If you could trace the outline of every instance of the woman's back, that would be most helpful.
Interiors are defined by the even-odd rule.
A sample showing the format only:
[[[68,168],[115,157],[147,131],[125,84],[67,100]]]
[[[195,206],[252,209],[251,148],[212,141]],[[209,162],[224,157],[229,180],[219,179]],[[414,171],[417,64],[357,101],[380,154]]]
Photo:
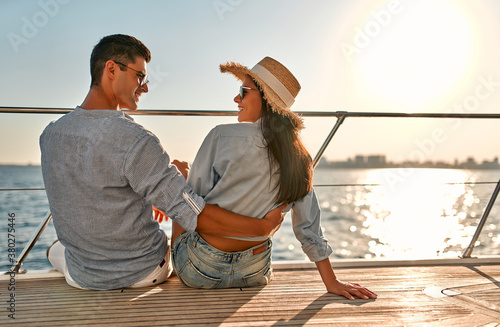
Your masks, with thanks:
[[[204,197],[207,203],[214,204],[236,213],[248,216],[260,218],[276,206],[275,201],[278,190],[276,186],[278,175],[271,172],[271,168],[269,164],[268,153],[260,128],[260,123],[240,123],[216,126],[206,137],[192,165],[187,181],[196,193]],[[267,238],[225,238],[202,235],[205,240],[218,249],[228,252],[244,250],[262,242]]]

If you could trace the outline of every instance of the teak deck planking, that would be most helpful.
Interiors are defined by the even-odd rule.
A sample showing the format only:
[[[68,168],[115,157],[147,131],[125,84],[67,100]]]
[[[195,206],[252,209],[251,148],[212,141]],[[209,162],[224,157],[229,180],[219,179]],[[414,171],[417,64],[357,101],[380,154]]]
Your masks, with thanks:
[[[342,280],[359,283],[376,292],[379,299],[350,301],[342,297],[326,293],[319,275],[315,269],[276,269],[273,281],[265,287],[240,289],[206,290],[186,288],[174,275],[166,282],[155,287],[106,291],[79,290],[68,286],[59,273],[16,275],[15,290],[15,319],[9,318],[7,309],[9,296],[7,275],[0,277],[0,297],[3,308],[0,325],[45,326],[154,326],[158,325],[169,326],[406,326],[410,325],[431,326],[500,326],[500,265],[456,265],[350,268],[335,268],[336,274]]]

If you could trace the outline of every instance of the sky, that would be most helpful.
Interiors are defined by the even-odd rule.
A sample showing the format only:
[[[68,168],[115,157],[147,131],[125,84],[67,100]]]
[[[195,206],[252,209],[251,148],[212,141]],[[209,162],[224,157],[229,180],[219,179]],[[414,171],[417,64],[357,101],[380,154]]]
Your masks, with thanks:
[[[173,0],[169,1],[27,0],[0,0],[0,55],[2,66],[0,77],[0,107],[21,107],[73,108],[81,103],[88,92],[90,83],[89,60],[93,46],[104,36],[118,33],[136,36],[152,51],[152,59],[147,68],[150,78],[149,93],[142,96],[138,109],[219,110],[238,110],[233,100],[240,85],[232,76],[220,73],[218,65],[227,61],[235,61],[251,67],[267,55],[285,64],[303,86],[291,110],[313,111],[456,113],[499,113],[500,105],[500,2],[493,0],[394,0],[390,1],[368,0]],[[479,161],[498,158],[500,150],[500,120],[484,120],[369,118],[348,118],[342,125],[325,153],[328,160],[341,160],[358,155],[386,155],[389,161],[420,160],[464,161],[471,155]],[[155,133],[173,159],[192,161],[205,135],[217,124],[236,122],[236,117],[155,117],[133,116],[135,120]],[[38,139],[45,126],[61,116],[48,114],[0,114],[0,164],[40,164]],[[302,137],[311,154],[315,155],[335,122],[336,118],[306,118]]]

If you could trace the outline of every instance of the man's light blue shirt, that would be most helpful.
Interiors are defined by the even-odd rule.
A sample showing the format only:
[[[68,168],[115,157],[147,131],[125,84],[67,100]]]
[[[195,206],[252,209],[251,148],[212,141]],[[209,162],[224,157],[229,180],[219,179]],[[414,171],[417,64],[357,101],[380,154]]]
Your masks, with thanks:
[[[43,177],[55,228],[59,239],[66,249],[65,255],[69,273],[76,283],[85,288],[105,290],[125,287],[140,281],[155,269],[165,256],[167,247],[164,233],[152,216],[152,204],[191,232],[197,227],[197,217],[205,205],[204,200],[193,192],[175,166],[170,165],[170,158],[155,136],[122,111],[108,110],[86,110],[79,107],[47,126],[40,138]]]

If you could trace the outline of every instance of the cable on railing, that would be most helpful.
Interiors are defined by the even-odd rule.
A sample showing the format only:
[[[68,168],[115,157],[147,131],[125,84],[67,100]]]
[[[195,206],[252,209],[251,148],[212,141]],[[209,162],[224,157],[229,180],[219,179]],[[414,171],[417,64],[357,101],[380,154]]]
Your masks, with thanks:
[[[376,183],[372,184],[356,183],[346,183],[344,184],[315,184],[312,186],[317,187],[339,187],[354,186],[358,187],[359,186],[384,186],[389,184]],[[426,183],[429,184],[450,185],[488,185],[497,184],[497,182],[448,182],[446,183]]]
[[[334,184],[313,184],[314,187],[335,187],[356,186],[384,186],[389,184],[379,183],[343,183],[339,184],[338,183]],[[497,182],[446,182],[444,183],[433,183],[431,184],[448,185],[488,185],[497,184]],[[8,188],[4,189],[0,188],[0,192],[5,191],[44,191],[46,188]]]

